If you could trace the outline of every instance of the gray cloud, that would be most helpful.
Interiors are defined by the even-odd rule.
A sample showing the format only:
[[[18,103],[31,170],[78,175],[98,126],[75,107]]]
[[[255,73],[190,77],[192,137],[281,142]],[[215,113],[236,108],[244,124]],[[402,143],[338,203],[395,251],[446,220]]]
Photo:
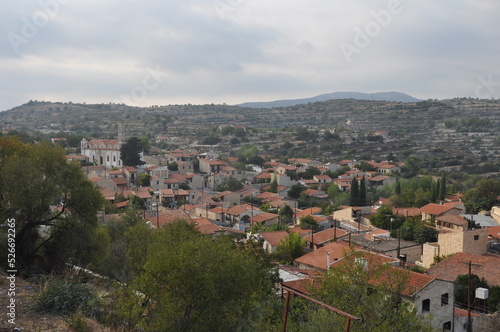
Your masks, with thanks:
[[[344,43],[354,45],[357,31],[364,31],[377,22],[373,13],[389,10],[389,1],[374,1],[362,0],[354,2],[279,0],[271,2],[262,0],[218,1],[227,7],[216,9],[213,1],[152,1],[42,0],[38,2],[8,2],[4,4],[0,24],[0,111],[34,99],[86,102],[110,102],[142,85],[149,68],[159,68],[166,76],[137,104],[202,103],[232,103],[302,97],[336,91],[352,91],[371,92],[395,90],[411,94],[421,98],[440,98],[473,96],[480,77],[490,75],[499,82],[498,62],[500,29],[497,16],[500,6],[494,0],[439,1],[400,1],[400,11],[394,15],[369,38],[369,44],[358,48],[348,62],[340,46]],[[57,10],[51,11],[40,4],[58,4]],[[26,36],[30,24],[35,26],[35,33]],[[12,36],[20,37],[16,47],[12,47]],[[37,26],[36,19],[49,18]],[[492,96],[500,98],[500,87]]]

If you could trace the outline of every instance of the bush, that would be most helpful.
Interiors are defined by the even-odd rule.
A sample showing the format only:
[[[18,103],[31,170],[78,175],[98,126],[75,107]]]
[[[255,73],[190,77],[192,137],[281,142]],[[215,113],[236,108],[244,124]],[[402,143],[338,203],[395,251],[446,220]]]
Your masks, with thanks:
[[[87,285],[69,282],[69,281],[56,278],[48,280],[40,294],[39,293],[35,299],[35,310],[46,313],[62,315],[69,315],[79,311],[86,315],[94,315],[99,311],[101,304],[96,294]]]

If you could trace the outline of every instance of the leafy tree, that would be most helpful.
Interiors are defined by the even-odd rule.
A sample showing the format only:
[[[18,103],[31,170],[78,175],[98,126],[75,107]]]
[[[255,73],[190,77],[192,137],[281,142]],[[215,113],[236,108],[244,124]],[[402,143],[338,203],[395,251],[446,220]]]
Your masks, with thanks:
[[[253,323],[266,313],[266,300],[274,296],[275,273],[271,273],[272,265],[268,264],[252,250],[236,247],[231,239],[224,237],[214,240],[195,230],[194,224],[180,220],[169,224],[163,229],[159,230],[145,260],[144,271],[131,285],[145,296],[145,301],[131,299],[130,303],[135,307],[142,306],[142,312],[147,311],[148,315],[141,315],[138,328],[148,331],[223,331],[252,330]]]
[[[138,137],[130,137],[120,148],[120,155],[124,166],[135,166],[145,164],[140,158],[140,154],[143,150],[142,143]]]
[[[222,181],[221,182],[217,187],[219,191],[235,191],[240,189],[243,188],[243,184],[241,180],[238,179],[233,176],[229,176]]]
[[[75,263],[84,262],[88,264],[94,254],[91,249],[99,235],[97,231],[97,211],[102,207],[104,200],[96,187],[86,179],[78,163],[68,163],[64,151],[59,147],[43,144],[27,145],[14,138],[0,138],[0,223],[4,224],[11,218],[15,219],[16,241],[16,267],[24,273],[40,272],[61,266],[70,259]],[[64,239],[64,248],[58,247],[56,242]],[[50,253],[52,261],[45,260]],[[53,250],[49,252],[49,244]],[[75,253],[76,257],[68,257]]]
[[[318,168],[313,166],[309,166],[305,171],[306,172],[301,173],[301,177],[304,179],[312,179],[314,175],[320,175],[321,173],[321,172]]]
[[[273,179],[270,184],[269,188],[267,190],[268,192],[277,193],[278,189],[278,185],[277,176],[278,175],[274,174]]]
[[[418,315],[411,303],[402,300],[402,295],[406,288],[410,272],[383,264],[378,264],[362,252],[355,252],[347,255],[344,259],[347,263],[338,266],[327,271],[322,282],[317,290],[312,289],[313,295],[321,301],[358,317],[361,319],[351,323],[351,331],[371,331],[375,332],[396,331],[434,331],[428,322]],[[327,326],[345,326],[345,318],[339,315],[331,315]]]
[[[416,228],[414,232],[414,238],[416,242],[421,243],[432,242],[436,242],[438,239],[437,234],[438,236],[438,231],[434,228],[427,226],[423,226]]]
[[[140,186],[144,186],[145,187],[150,186],[151,175],[147,174],[148,173],[144,173],[140,175],[138,181]]]
[[[360,170],[365,172],[370,171],[376,170],[375,169],[375,167],[371,164],[365,161],[361,161],[361,162],[355,165],[356,168]]]
[[[316,231],[320,228],[319,227],[316,221],[312,216],[308,215],[300,218],[300,227],[303,229],[311,229],[315,231]]]
[[[405,220],[404,217],[397,215],[393,214],[391,207],[387,205],[383,205],[376,211],[378,212],[370,217],[370,222],[373,226],[384,229],[388,230],[392,228],[393,230],[398,229],[402,226]],[[392,223],[391,221],[392,218]]]
[[[308,188],[300,184],[293,184],[288,191],[287,195],[291,198],[296,199],[300,197],[301,193],[307,189]]]
[[[306,253],[305,248],[306,243],[304,239],[300,237],[299,233],[289,233],[285,239],[280,241],[273,256],[282,264],[292,264],[295,259],[301,257]]]
[[[417,174],[421,167],[421,160],[418,158],[414,156],[409,156],[411,157],[406,158],[404,162],[403,170],[405,174],[406,177],[409,178],[413,177]]]
[[[454,296],[455,294],[455,302],[459,307],[466,308],[468,301],[468,273],[463,275],[458,275],[454,281],[455,287]],[[471,300],[473,300],[475,296],[475,289],[481,287],[488,288],[488,285],[484,278],[480,278],[476,274],[471,274],[471,293],[470,291]]]
[[[176,172],[174,171],[178,171],[178,166],[177,162],[172,162],[167,164],[167,168],[171,171]]]
[[[148,137],[142,137],[140,138],[141,148],[144,153],[148,153],[151,147],[151,145]]]
[[[259,151],[259,149],[254,145],[243,145],[245,146],[240,147],[237,153],[237,156],[240,161],[244,163],[249,163],[249,160],[253,158],[258,157]]]
[[[357,206],[359,203],[358,198],[359,200],[359,189],[358,182],[356,178],[354,178],[351,183],[351,186],[349,204],[351,206]]]
[[[464,194],[463,198],[464,206],[466,207],[467,213],[477,213],[482,210],[491,210],[492,206],[498,203],[498,196],[500,196],[500,181],[496,180],[482,179],[476,184],[475,188],[467,190]]]
[[[284,205],[279,211],[279,217],[282,222],[286,223],[290,223],[293,221],[294,213],[294,212],[290,206],[286,205]]]
[[[210,135],[205,137],[204,137],[201,142],[204,145],[215,145],[219,143],[220,142],[220,138],[218,136]]]

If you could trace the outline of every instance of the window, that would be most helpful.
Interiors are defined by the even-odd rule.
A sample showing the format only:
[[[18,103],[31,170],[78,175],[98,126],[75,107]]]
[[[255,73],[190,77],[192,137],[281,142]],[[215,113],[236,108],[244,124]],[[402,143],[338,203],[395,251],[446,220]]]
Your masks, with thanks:
[[[447,293],[441,295],[441,305],[443,305],[441,306],[448,305],[449,301],[449,294]]]
[[[447,321],[449,322],[445,322],[443,325],[443,331],[451,331],[451,321]]]
[[[430,310],[430,299],[426,299],[422,301],[422,312],[429,312]]]
[[[474,235],[474,240],[479,240],[479,235]]]

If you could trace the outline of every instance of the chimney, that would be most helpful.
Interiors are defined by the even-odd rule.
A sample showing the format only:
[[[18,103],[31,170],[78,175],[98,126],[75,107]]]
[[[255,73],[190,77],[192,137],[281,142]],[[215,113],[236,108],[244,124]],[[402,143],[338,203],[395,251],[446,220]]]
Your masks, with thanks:
[[[405,268],[405,265],[407,257],[406,254],[401,254],[403,255],[399,255],[400,265],[401,268]]]

